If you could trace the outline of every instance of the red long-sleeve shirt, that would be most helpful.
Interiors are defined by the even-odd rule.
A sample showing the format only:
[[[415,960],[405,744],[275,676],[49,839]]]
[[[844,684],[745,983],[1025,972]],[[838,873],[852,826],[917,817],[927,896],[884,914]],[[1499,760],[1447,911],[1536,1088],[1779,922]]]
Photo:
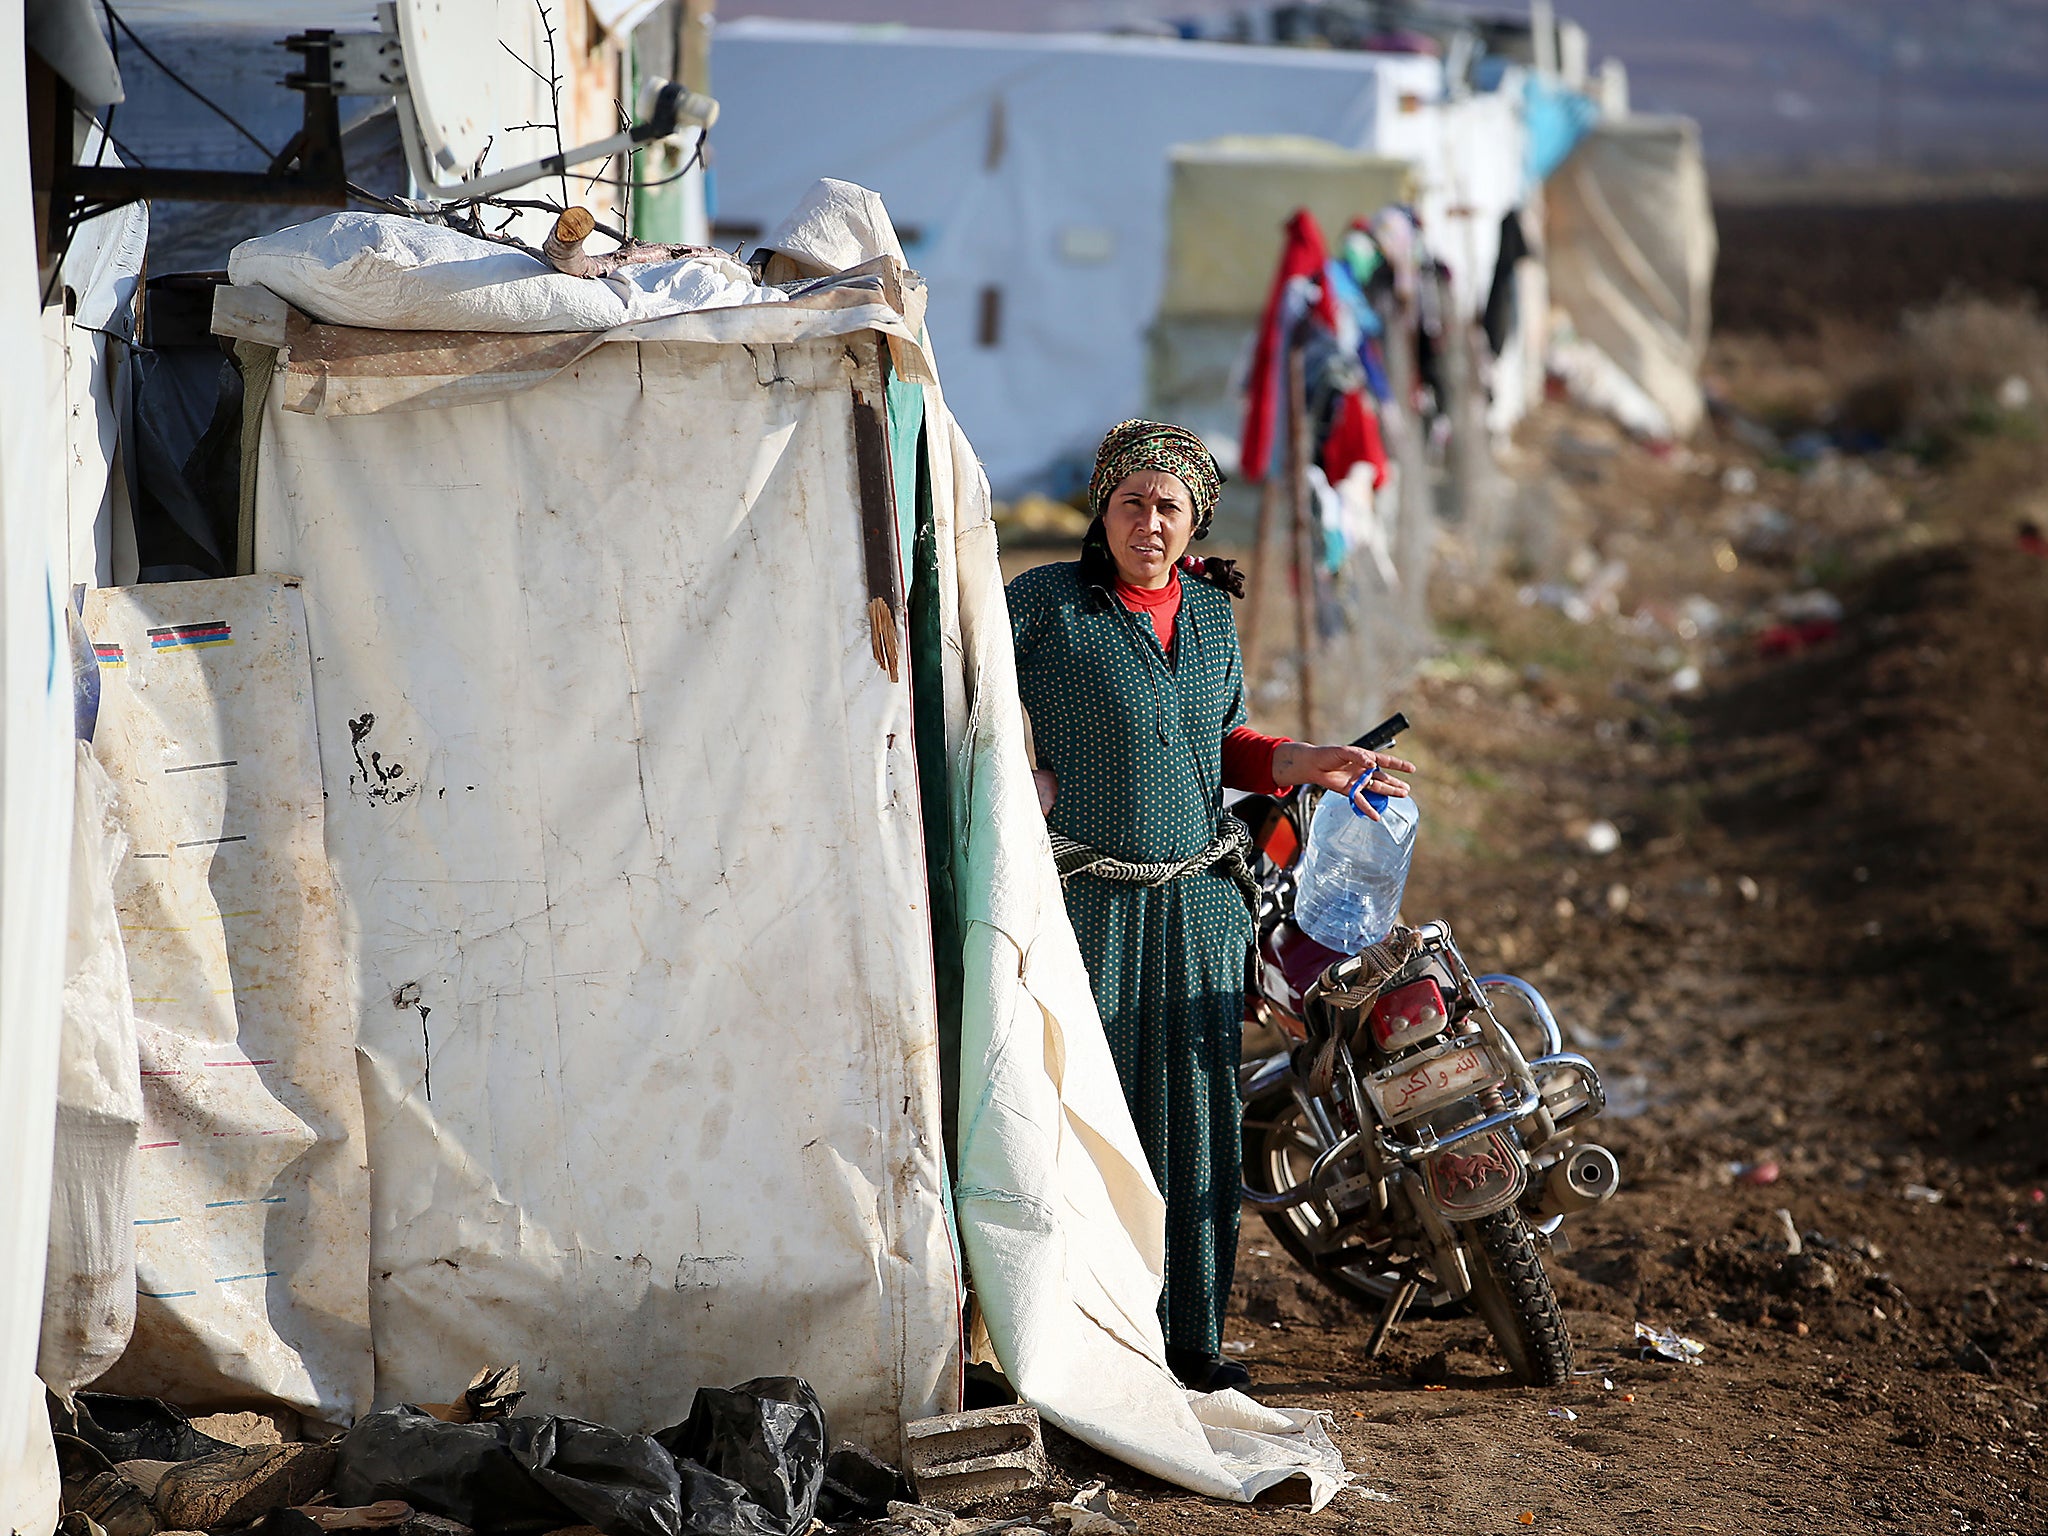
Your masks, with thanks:
[[[1265,735],[1240,726],[1227,734],[1222,745],[1222,780],[1225,786],[1249,793],[1276,794],[1280,787],[1272,778],[1275,750],[1290,739]],[[1177,569],[1165,585],[1156,589],[1140,588],[1118,580],[1115,593],[1127,610],[1149,620],[1163,650],[1171,650],[1182,593]]]

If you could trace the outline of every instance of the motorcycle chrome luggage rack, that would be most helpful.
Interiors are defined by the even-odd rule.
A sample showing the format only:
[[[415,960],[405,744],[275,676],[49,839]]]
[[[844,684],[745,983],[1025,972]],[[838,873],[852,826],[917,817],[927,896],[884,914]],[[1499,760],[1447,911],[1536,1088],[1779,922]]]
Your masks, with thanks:
[[[1539,990],[1521,978],[1497,972],[1475,978],[1458,951],[1447,922],[1433,921],[1416,926],[1424,956],[1440,957],[1450,973],[1465,1020],[1476,1024],[1476,1033],[1456,1037],[1438,1052],[1483,1042],[1505,1074],[1506,1101],[1497,1108],[1445,1133],[1425,1123],[1416,1126],[1410,1140],[1381,1125],[1374,1128],[1374,1148],[1383,1164],[1413,1166],[1504,1129],[1544,1116],[1549,1102],[1540,1079],[1560,1071],[1573,1075],[1584,1097],[1553,1118],[1528,1143],[1531,1151],[1558,1139],[1579,1123],[1598,1116],[1605,1108],[1604,1089],[1596,1069],[1584,1056],[1566,1049],[1553,1012]],[[1270,1194],[1244,1189],[1243,1202],[1257,1211],[1280,1211],[1326,1196],[1329,1177],[1338,1164],[1361,1149],[1364,1133],[1354,1130],[1339,1137],[1317,1157],[1304,1180],[1289,1189]],[[1545,1050],[1529,1059],[1495,1015],[1485,992],[1490,987],[1506,988],[1527,1000],[1542,1032]],[[1363,1086],[1355,1074],[1348,1049],[1340,1057],[1355,1105],[1364,1102]],[[1245,1088],[1258,1088],[1261,1079],[1286,1075],[1286,1066],[1278,1063]],[[1382,1070],[1389,1077],[1411,1069],[1412,1057]]]

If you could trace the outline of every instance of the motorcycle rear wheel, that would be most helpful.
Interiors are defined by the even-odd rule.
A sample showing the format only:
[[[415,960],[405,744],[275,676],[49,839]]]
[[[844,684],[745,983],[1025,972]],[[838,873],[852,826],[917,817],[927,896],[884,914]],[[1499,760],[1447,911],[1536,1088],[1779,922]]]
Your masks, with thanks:
[[[1569,1382],[1573,1363],[1573,1344],[1535,1240],[1521,1214],[1513,1207],[1458,1226],[1471,1260],[1472,1306],[1487,1324],[1517,1380],[1526,1386],[1559,1387]]]
[[[1274,1193],[1300,1182],[1322,1149],[1291,1093],[1283,1089],[1246,1105],[1242,1156],[1244,1184],[1260,1193]],[[1334,1213],[1320,1201],[1286,1210],[1261,1213],[1266,1225],[1289,1256],[1330,1292],[1370,1313],[1378,1313],[1402,1280],[1394,1270],[1365,1262],[1337,1268],[1320,1261],[1312,1242],[1334,1218]],[[1413,1316],[1452,1316],[1465,1310],[1462,1301],[1433,1302],[1428,1292],[1436,1282],[1425,1276],[1425,1289],[1407,1309]],[[1389,1263],[1400,1257],[1389,1243],[1386,1250]]]

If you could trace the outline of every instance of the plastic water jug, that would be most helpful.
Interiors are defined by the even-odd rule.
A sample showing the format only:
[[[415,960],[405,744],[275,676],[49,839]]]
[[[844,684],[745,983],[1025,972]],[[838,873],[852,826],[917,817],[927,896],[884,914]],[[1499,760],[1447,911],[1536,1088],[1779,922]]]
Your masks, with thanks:
[[[1354,806],[1348,794],[1325,793],[1315,811],[1298,875],[1294,920],[1301,929],[1320,944],[1349,955],[1384,939],[1396,922],[1411,861],[1420,814],[1414,800],[1369,793],[1364,798],[1382,818],[1376,822]]]

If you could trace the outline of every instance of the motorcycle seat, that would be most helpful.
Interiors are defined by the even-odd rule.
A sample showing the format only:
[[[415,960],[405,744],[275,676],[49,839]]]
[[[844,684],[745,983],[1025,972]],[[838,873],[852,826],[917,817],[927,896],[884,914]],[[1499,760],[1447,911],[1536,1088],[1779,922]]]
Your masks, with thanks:
[[[1328,966],[1346,957],[1344,953],[1320,944],[1287,919],[1276,925],[1261,941],[1260,949],[1267,990],[1273,1001],[1297,1017],[1301,1016],[1303,995]]]

